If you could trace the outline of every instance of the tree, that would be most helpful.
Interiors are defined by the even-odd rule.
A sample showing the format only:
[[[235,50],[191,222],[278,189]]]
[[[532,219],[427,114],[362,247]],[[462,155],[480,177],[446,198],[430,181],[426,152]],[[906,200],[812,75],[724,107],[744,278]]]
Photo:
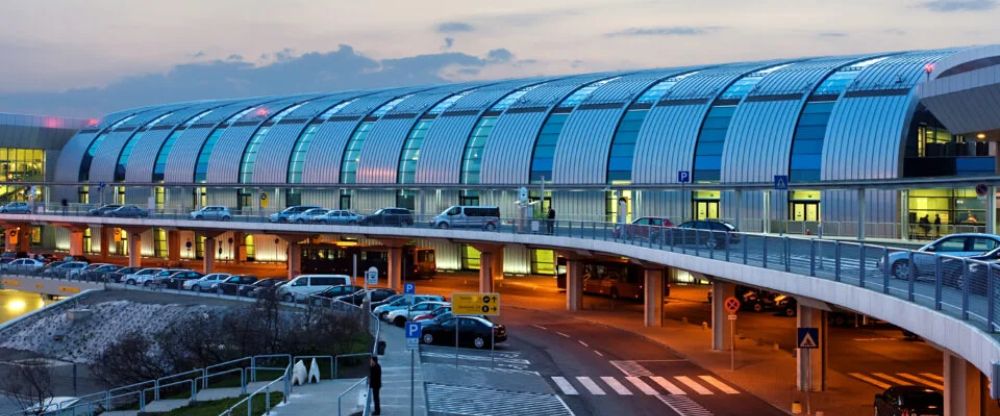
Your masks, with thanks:
[[[98,379],[110,386],[127,385],[161,377],[171,369],[164,361],[154,357],[150,350],[153,346],[152,341],[141,333],[133,332],[124,336],[116,342],[109,344],[91,366],[91,372]]]
[[[20,408],[24,410],[26,414],[41,415],[45,413],[54,396],[54,389],[51,374],[48,366],[44,361],[36,360],[5,364],[7,371],[6,377],[0,378],[0,387],[12,402]]]

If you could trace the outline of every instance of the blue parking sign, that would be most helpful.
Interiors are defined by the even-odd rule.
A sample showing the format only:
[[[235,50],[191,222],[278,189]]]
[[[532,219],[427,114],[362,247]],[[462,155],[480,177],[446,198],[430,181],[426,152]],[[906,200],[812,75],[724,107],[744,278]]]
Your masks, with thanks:
[[[682,170],[677,172],[677,181],[680,183],[686,183],[690,182],[690,173],[691,172]]]
[[[420,338],[421,326],[419,323],[410,322],[406,324],[406,338]]]
[[[404,294],[411,295],[415,294],[415,284],[413,283],[406,283],[404,286]]]

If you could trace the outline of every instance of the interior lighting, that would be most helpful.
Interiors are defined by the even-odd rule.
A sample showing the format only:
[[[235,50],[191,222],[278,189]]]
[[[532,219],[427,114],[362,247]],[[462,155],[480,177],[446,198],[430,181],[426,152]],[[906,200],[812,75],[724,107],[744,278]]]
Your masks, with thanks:
[[[27,309],[27,305],[25,301],[19,298],[15,298],[7,302],[4,307],[6,311],[17,314],[22,313]]]
[[[986,138],[986,134],[984,133],[979,133],[975,136],[978,137],[976,138],[981,140]]]

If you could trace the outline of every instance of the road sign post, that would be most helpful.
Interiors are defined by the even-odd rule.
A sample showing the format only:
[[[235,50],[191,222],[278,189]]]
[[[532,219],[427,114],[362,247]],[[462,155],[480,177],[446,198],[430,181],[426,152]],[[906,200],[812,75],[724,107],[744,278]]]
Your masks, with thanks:
[[[731,371],[735,371],[735,325],[737,318],[737,314],[736,314],[740,307],[740,302],[735,296],[729,296],[724,301],[724,307],[728,314],[728,320],[730,324],[730,357]]]
[[[411,354],[411,369],[410,373],[411,378],[410,382],[411,416],[414,414],[415,392],[415,354],[419,349],[419,344],[421,333],[421,325],[414,322],[407,322],[406,327],[406,334],[407,348]]]
[[[500,293],[496,292],[457,292],[452,294],[452,312],[456,320],[456,366],[458,361],[458,317],[471,315],[476,316],[482,315],[489,316],[500,316]],[[491,329],[491,369],[495,362],[495,331]]]
[[[819,348],[820,336],[818,328],[814,327],[802,327],[797,329],[797,348],[799,348],[805,362],[807,363],[804,376],[803,385],[806,392],[806,412],[811,412],[811,387],[813,375],[811,356],[811,350]]]

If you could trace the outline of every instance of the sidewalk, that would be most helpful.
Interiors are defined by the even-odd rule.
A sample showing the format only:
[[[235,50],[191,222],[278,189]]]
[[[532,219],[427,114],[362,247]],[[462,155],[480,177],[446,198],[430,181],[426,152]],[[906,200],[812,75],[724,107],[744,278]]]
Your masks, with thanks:
[[[381,406],[382,415],[392,415],[409,416],[411,400],[410,390],[411,380],[411,352],[406,350],[405,334],[403,329],[384,322],[381,327],[381,337],[386,343],[385,355],[378,357],[382,370]],[[413,416],[423,416],[427,415],[424,381],[419,354],[413,354],[413,367],[415,391]]]
[[[794,401],[800,401],[805,409],[806,394],[795,390],[795,357],[787,351],[775,349],[773,345],[759,345],[737,333],[736,352],[736,371],[730,371],[730,353],[711,351],[711,331],[707,328],[670,319],[664,319],[663,328],[645,328],[640,320],[612,312],[584,310],[573,313],[563,311],[543,310],[564,318],[585,320],[596,325],[609,326],[636,333],[672,349],[698,365],[717,374],[784,411],[789,412]],[[827,391],[820,393],[812,393],[810,398],[812,411],[823,411],[826,416],[851,415],[862,411],[870,412],[872,396],[877,390],[855,381],[844,374],[828,369]],[[511,306],[523,309],[534,310],[521,306]]]

